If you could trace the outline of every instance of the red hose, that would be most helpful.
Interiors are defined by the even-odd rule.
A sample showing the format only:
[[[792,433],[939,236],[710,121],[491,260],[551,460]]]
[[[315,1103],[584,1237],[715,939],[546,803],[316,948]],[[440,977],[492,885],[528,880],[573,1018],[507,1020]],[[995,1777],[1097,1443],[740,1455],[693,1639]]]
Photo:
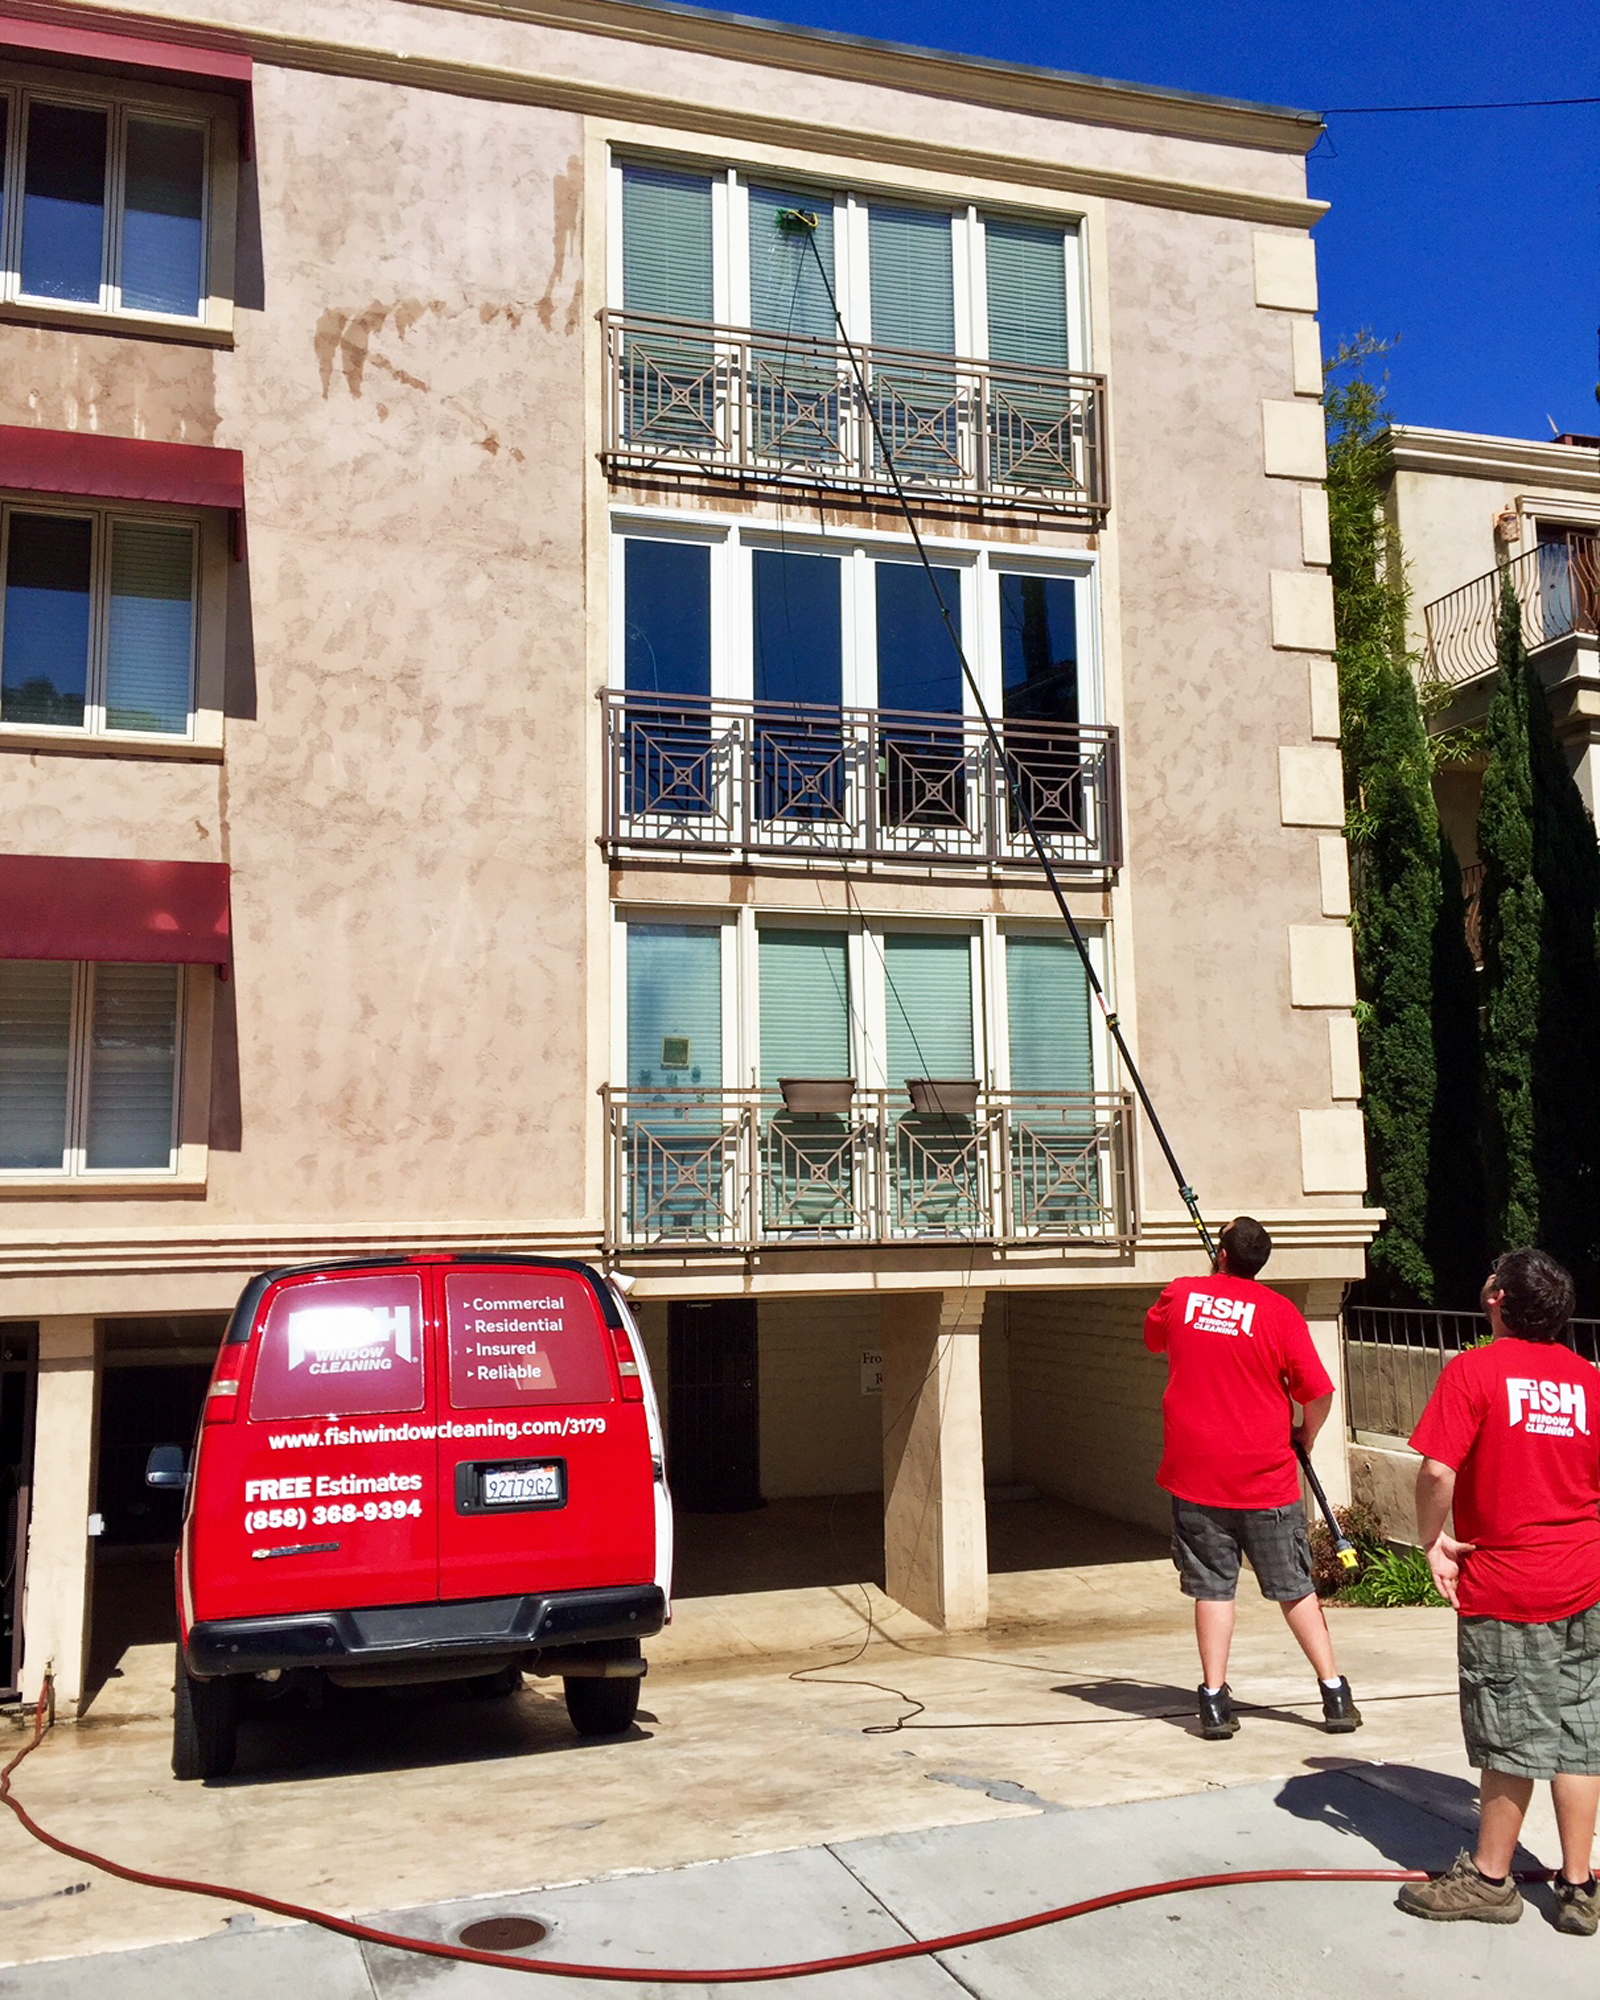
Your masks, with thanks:
[[[69,1843],[41,1827],[11,1793],[11,1775],[43,1738],[46,1695],[40,1694],[32,1739],[0,1770],[0,1798],[29,1834],[56,1852],[111,1875],[142,1886],[216,1898],[305,1922],[358,1941],[430,1957],[525,1973],[639,1984],[721,1984],[750,1983],[830,1973],[943,1953],[1031,1931],[1111,1907],[1199,1889],[1271,1882],[1402,1882],[1427,1879],[1425,1871],[1396,1869],[1262,1869],[1200,1875],[1125,1888],[1038,1913],[935,1937],[788,1964],[757,1967],[682,1969],[610,1966],[541,1960],[399,1935],[258,1892],[139,1870]],[[1547,1880],[1547,1871],[1533,1871],[1519,1879]]]

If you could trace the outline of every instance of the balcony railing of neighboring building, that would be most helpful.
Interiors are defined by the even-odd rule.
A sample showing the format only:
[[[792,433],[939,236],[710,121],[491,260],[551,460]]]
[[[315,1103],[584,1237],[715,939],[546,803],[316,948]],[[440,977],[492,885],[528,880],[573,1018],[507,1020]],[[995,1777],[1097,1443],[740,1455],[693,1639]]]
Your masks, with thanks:
[[[1495,668],[1502,585],[1508,579],[1520,600],[1523,642],[1529,653],[1568,636],[1600,632],[1600,537],[1576,534],[1544,544],[1425,606],[1429,673],[1434,680],[1451,684],[1470,680]]]
[[[1031,864],[1038,859],[1023,816],[1030,815],[1053,862],[1065,868],[1108,873],[1121,865],[1117,731],[1101,724],[1000,721],[1001,755],[976,718],[881,710],[815,707],[609,690],[602,694],[606,721],[604,840],[607,850],[664,847],[703,852]]]
[[[869,495],[894,491],[872,415],[908,491],[950,502],[1066,514],[1098,524],[1109,510],[1105,377],[1056,368],[948,356],[855,342],[865,386],[863,393],[843,342],[606,310],[602,313],[607,369],[603,458],[611,472],[683,470],[754,484],[783,484]]]
[[[1130,1169],[1132,1102],[1125,1093],[978,1092],[971,1116],[919,1113],[901,1092],[856,1090],[840,1113],[790,1113],[777,1091],[606,1087],[609,1165],[607,1237],[611,1249],[740,1252],[759,1247],[954,1241],[1128,1243],[1133,1235]]]
[[[1352,1432],[1405,1439],[1414,1429],[1447,1361],[1489,1335],[1488,1321],[1478,1312],[1356,1306],[1345,1309],[1343,1327],[1347,1390],[1347,1421]],[[1573,1320],[1567,1338],[1576,1353],[1600,1363],[1600,1320]]]
[[[1467,945],[1475,965],[1481,967],[1483,960],[1482,911],[1482,892],[1487,866],[1481,862],[1461,868],[1461,880],[1464,908],[1464,926]]]

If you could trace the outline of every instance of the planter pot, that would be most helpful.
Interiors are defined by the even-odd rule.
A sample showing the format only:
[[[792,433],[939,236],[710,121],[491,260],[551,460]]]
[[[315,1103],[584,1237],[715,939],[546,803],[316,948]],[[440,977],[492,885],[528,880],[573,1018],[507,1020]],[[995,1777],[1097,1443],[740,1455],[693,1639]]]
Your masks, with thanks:
[[[914,1110],[921,1115],[972,1118],[976,1112],[980,1083],[975,1079],[918,1078],[905,1080]]]
[[[792,1114],[838,1115],[849,1112],[855,1087],[854,1078],[779,1078],[779,1085],[786,1111]]]

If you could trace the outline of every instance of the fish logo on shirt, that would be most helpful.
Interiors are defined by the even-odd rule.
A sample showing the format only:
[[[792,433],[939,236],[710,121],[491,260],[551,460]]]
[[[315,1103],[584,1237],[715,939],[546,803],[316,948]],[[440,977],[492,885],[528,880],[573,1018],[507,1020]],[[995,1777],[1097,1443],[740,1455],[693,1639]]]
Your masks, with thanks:
[[[1509,1377],[1506,1381],[1510,1426],[1523,1428],[1525,1433],[1570,1437],[1578,1433],[1589,1434],[1585,1388],[1579,1383]]]
[[[1188,1297],[1185,1314],[1185,1324],[1193,1324],[1200,1330],[1237,1337],[1240,1332],[1253,1339],[1253,1323],[1256,1303],[1192,1292]]]

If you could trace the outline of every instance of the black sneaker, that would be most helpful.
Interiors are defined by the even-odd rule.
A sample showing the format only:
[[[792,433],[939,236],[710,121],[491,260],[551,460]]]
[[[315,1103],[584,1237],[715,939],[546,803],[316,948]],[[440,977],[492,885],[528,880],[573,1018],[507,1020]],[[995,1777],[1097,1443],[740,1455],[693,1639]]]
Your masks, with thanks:
[[[1212,1693],[1202,1684],[1197,1689],[1198,1710],[1202,1737],[1207,1740],[1224,1740],[1237,1733],[1240,1725],[1233,1709],[1230,1688],[1225,1684],[1219,1691]]]
[[[1320,1686],[1324,1731],[1331,1734],[1352,1733],[1361,1726],[1363,1718],[1355,1705],[1347,1678],[1341,1677],[1337,1687]]]

